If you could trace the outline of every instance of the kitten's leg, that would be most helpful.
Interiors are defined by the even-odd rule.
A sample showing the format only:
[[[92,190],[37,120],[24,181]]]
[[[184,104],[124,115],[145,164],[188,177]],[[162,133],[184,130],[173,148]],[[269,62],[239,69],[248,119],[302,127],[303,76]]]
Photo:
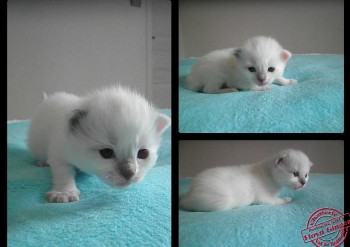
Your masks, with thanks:
[[[297,83],[297,80],[293,79],[286,79],[282,77],[280,77],[276,79],[275,82],[277,84],[283,86],[290,84],[294,84]]]
[[[220,88],[221,85],[215,84],[208,84],[206,85],[205,85],[202,91],[204,93],[212,94],[229,93],[234,92],[238,92],[238,90],[234,88]]]
[[[215,91],[207,92],[206,93],[203,89],[204,94],[205,93],[218,94],[223,93],[227,93],[238,92],[238,90],[234,88],[225,88],[223,89],[219,89]]]
[[[293,200],[289,197],[286,197],[282,199],[281,198],[269,197],[262,197],[264,198],[260,198],[259,202],[262,204],[278,205],[282,205],[284,204],[289,203]]]
[[[269,85],[266,85],[262,86],[253,86],[251,89],[251,90],[256,91],[262,91],[271,90],[272,88],[273,87]]]
[[[77,189],[74,178],[75,174],[73,167],[64,162],[58,161],[50,161],[51,168],[53,177],[53,189],[45,194],[49,201],[55,203],[62,203],[78,201],[79,199],[80,191]]]

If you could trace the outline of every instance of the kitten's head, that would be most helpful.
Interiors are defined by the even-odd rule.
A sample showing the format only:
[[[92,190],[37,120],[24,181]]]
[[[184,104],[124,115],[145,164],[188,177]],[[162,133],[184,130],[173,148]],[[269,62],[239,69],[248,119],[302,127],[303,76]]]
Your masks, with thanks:
[[[113,87],[93,93],[86,98],[80,108],[75,110],[68,116],[67,133],[67,139],[68,143],[66,151],[71,162],[80,169],[86,172],[94,174],[107,183],[112,186],[127,186],[134,182],[140,181],[148,170],[154,166],[157,158],[157,153],[161,139],[161,134],[170,126],[170,118],[163,114],[157,112],[143,97],[132,91],[119,87]]]
[[[252,83],[260,86],[265,85],[272,83],[275,79],[282,76],[287,62],[291,56],[291,53],[288,51],[283,49],[275,39],[268,37],[258,36],[247,40],[244,45],[240,48],[234,51],[234,55],[237,59],[241,71],[244,76]]]
[[[285,150],[279,153],[275,159],[273,173],[274,178],[282,185],[296,190],[305,187],[307,182],[309,179],[309,173],[310,169],[313,164],[303,152],[296,150],[288,149],[290,150]]]

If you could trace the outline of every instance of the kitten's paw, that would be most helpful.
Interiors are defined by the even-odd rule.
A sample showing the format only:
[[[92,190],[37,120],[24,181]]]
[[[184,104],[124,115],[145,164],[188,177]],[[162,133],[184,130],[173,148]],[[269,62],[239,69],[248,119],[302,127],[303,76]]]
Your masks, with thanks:
[[[258,86],[252,89],[252,90],[259,91],[265,91],[273,89],[271,88],[273,87],[269,85],[266,85],[262,86]]]
[[[227,92],[238,92],[240,91],[235,88],[227,88]]]
[[[76,190],[64,192],[54,191],[55,190],[46,193],[46,198],[52,203],[66,203],[70,202],[79,201],[80,190]]]
[[[293,200],[289,197],[286,197],[282,199],[280,198],[275,199],[272,204],[277,205],[281,205],[286,204],[291,202]]]
[[[296,84],[298,81],[294,79],[289,79],[288,85],[289,84]]]
[[[219,89],[215,91],[207,92],[205,93],[211,93],[215,94],[226,93],[238,92],[239,91],[235,88],[221,88],[223,89]]]
[[[285,203],[290,203],[292,200],[292,198],[290,197],[286,197],[283,199]]]

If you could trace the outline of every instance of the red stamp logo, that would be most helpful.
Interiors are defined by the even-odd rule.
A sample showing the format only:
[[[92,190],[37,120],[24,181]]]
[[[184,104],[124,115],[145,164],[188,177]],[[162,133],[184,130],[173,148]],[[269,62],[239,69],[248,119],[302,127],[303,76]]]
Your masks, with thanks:
[[[320,208],[311,214],[309,218],[307,223],[306,228],[301,231],[301,235],[305,243],[312,242],[315,246],[319,247],[324,246],[337,247],[343,243],[348,233],[348,229],[347,229],[350,225],[349,213],[343,214],[339,211],[333,208]]]

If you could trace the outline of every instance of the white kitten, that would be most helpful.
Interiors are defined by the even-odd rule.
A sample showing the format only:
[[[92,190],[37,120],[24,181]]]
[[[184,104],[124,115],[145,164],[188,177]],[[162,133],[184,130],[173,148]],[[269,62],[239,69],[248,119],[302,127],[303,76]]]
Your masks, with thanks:
[[[283,49],[275,39],[268,37],[258,36],[247,40],[242,48],[230,48],[211,52],[198,59],[191,72],[184,82],[184,87],[191,90],[207,93],[221,93],[234,92],[240,90],[246,91],[249,90],[266,90],[271,89],[270,83],[274,82],[280,85],[286,85],[298,82],[293,79],[286,79],[282,77],[286,64],[291,56],[290,52]]]
[[[234,208],[255,204],[266,204],[279,205],[291,202],[291,198],[287,197],[282,199],[278,198],[282,187],[285,186],[296,190],[304,187],[309,179],[308,173],[312,164],[306,155],[300,151],[291,150],[284,150],[274,157],[256,164],[211,168],[200,173],[194,177],[189,191],[180,201],[180,207],[186,210],[193,211],[211,211],[228,210]]]
[[[48,163],[51,167],[53,178],[53,189],[46,194],[50,202],[71,202],[79,200],[80,193],[75,184],[75,167],[85,172],[97,175],[101,179],[112,186],[127,186],[142,179],[146,172],[155,165],[157,154],[161,139],[161,135],[170,124],[170,118],[156,111],[143,97],[136,93],[120,86],[116,86],[107,89],[96,91],[84,97],[80,97],[62,92],[45,98],[39,107],[35,116],[32,120],[29,132],[28,146],[30,150],[39,160],[39,166]]]

